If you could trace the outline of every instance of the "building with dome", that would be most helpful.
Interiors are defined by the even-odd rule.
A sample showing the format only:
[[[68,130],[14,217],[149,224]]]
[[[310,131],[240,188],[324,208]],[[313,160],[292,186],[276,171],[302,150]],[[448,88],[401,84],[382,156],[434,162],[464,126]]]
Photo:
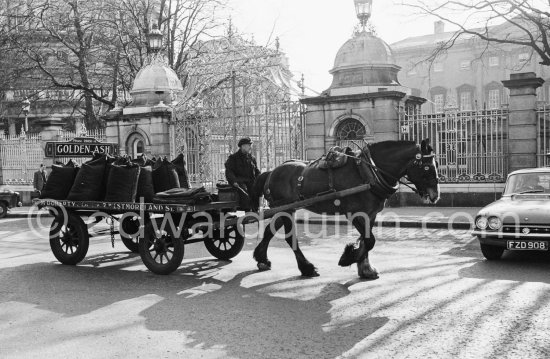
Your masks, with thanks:
[[[119,153],[129,155],[132,159],[144,154],[148,156],[169,156],[174,154],[174,149],[170,147],[173,142],[171,139],[174,133],[173,106],[181,100],[184,92],[182,84],[177,75],[159,56],[153,56],[149,63],[144,66],[137,74],[130,92],[133,101],[124,108],[117,107],[107,113],[106,118],[106,138],[107,142],[119,143]]]
[[[288,68],[288,59],[277,43],[274,49],[258,45],[241,37],[230,28],[226,37],[198,42],[189,52],[189,59],[181,73],[177,74],[166,64],[159,48],[138,73],[132,84],[130,104],[124,107],[116,107],[106,114],[106,141],[119,144],[119,154],[134,158],[144,154],[148,157],[174,157],[180,153],[184,155],[190,181],[194,185],[213,186],[219,181],[225,181],[224,164],[230,154],[236,151],[238,139],[245,136],[251,138],[254,143],[253,152],[262,170],[268,170],[291,158],[303,158],[303,120],[300,103],[293,100],[292,74]]]
[[[400,91],[410,95],[410,89],[401,86],[398,80],[398,73],[401,68],[396,65],[392,51],[388,44],[371,33],[364,30],[358,32],[341,47],[336,56],[333,69],[329,71],[333,76],[333,81],[328,91],[331,96],[356,94],[389,91]]]
[[[333,145],[354,147],[353,142],[358,143],[399,139],[399,113],[407,107],[418,106],[425,102],[425,99],[411,95],[411,90],[398,82],[398,74],[401,68],[396,64],[392,50],[388,44],[370,32],[364,29],[355,33],[340,49],[336,55],[333,68],[329,71],[334,78],[330,87],[319,96],[303,99],[302,103],[307,105],[306,121],[307,145],[307,160],[313,160],[321,156]],[[363,24],[365,13],[358,11],[358,15]],[[356,1],[356,5],[362,1]]]

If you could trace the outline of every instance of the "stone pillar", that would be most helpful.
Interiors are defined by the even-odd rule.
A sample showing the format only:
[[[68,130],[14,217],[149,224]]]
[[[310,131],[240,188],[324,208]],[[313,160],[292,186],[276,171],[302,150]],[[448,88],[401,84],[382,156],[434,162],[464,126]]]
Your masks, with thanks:
[[[509,80],[502,81],[503,85],[510,90],[508,130],[508,173],[520,169],[537,167],[537,135],[538,137],[536,106],[536,89],[544,83],[544,79],[538,78],[534,72],[511,74]]]
[[[41,146],[43,150],[45,150],[46,142],[51,141],[58,141],[58,136],[59,130],[61,130],[65,122],[59,118],[53,117],[48,118],[33,122],[36,126],[40,126]],[[43,161],[44,165],[50,170],[54,160],[53,158],[47,158],[45,157]]]
[[[10,119],[8,120],[9,126],[8,130],[9,132],[9,136],[15,136],[17,135],[16,130],[16,120],[12,119]]]

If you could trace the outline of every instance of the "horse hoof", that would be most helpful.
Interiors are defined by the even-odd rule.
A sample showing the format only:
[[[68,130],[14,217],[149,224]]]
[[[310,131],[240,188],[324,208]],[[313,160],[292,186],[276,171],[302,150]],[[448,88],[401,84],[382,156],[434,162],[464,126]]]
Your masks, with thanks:
[[[320,276],[320,274],[316,271],[312,271],[314,272],[306,273],[302,273],[302,276],[305,277],[311,278]]]
[[[303,277],[315,277],[319,276],[319,272],[318,274],[317,269],[313,264],[310,263],[306,263],[308,264],[300,265],[299,268],[301,273]]]
[[[379,278],[379,275],[377,270],[373,269],[369,270],[358,270],[358,274],[360,278],[367,280],[374,280]]]
[[[366,274],[359,275],[361,279],[368,280],[375,280],[379,278],[379,275],[376,273],[371,273],[373,274],[369,274],[365,275]]]
[[[266,271],[271,270],[271,268],[270,264],[262,263],[258,263],[257,266],[260,271]]]

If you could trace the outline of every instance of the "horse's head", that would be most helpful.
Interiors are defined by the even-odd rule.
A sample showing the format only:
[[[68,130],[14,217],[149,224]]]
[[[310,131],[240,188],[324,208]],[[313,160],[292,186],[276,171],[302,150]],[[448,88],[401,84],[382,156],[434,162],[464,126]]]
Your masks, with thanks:
[[[432,147],[431,147],[428,139],[422,141],[420,148],[414,159],[407,168],[406,175],[416,188],[419,194],[424,200],[425,203],[436,203],[439,199],[440,192],[439,189],[437,165]]]

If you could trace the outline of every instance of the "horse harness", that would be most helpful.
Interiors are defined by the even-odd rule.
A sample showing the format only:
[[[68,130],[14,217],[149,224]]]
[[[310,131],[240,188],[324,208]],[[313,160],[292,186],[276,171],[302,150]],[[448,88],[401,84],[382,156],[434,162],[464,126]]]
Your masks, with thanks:
[[[371,184],[371,192],[381,199],[387,199],[398,190],[398,184],[401,184],[411,189],[414,193],[418,193],[418,190],[407,183],[376,166],[367,147],[365,147],[361,150],[350,155],[348,151],[340,149],[339,147],[332,147],[327,154],[309,164],[320,162],[319,168],[327,170],[329,179],[329,191],[318,193],[317,196],[336,191],[334,187],[334,170],[344,166],[346,161],[341,158],[349,158],[354,160],[362,180],[364,184]],[[303,175],[298,178],[297,186],[300,200],[305,198],[302,193],[304,177]],[[421,163],[422,158],[427,157],[420,152],[416,156],[413,164]],[[384,176],[388,177],[397,182],[395,186],[390,185]],[[330,166],[331,158],[335,158],[332,160],[335,165]],[[327,164],[322,164],[323,160]]]

